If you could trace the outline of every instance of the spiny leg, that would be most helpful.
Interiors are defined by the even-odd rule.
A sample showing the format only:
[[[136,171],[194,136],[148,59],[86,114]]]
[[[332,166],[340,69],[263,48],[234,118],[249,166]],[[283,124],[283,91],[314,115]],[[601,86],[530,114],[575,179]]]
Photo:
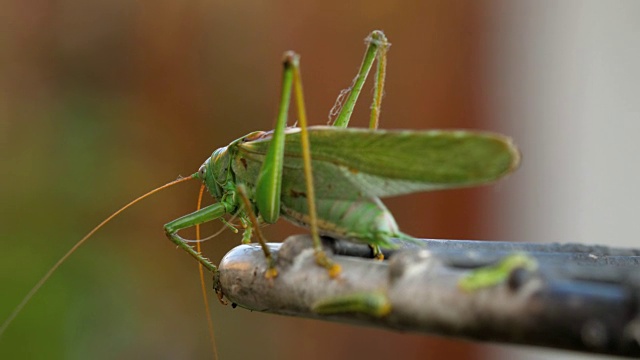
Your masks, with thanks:
[[[237,184],[237,192],[241,200],[242,200],[244,212],[249,216],[251,229],[255,230],[255,234],[262,249],[268,264],[268,269],[265,275],[268,279],[277,277],[278,273],[275,267],[275,262],[259,227],[259,223],[251,204],[246,188],[243,184]]]
[[[381,109],[382,98],[384,94],[384,89],[386,73],[387,52],[391,44],[387,40],[383,33],[379,33],[379,39],[373,39],[374,34],[372,32],[370,41],[379,43],[377,55],[377,65],[376,74],[374,80],[374,91],[373,102],[371,106],[371,111],[369,127],[371,129],[377,129],[378,126]]]
[[[187,244],[185,240],[178,235],[178,231],[222,217],[227,213],[227,211],[223,203],[216,203],[167,223],[164,227],[167,237],[179,247],[187,252],[209,270],[215,273],[217,271],[217,267],[209,260],[203,256],[191,246]]]
[[[384,88],[386,73],[387,51],[390,45],[382,32],[377,40],[372,40],[375,32],[371,34],[370,38],[372,42],[379,42],[379,46],[377,54],[377,65],[376,74],[374,80],[374,91],[373,102],[371,106],[369,129],[378,129],[379,119],[381,108],[382,98],[384,94]],[[378,260],[384,260],[384,256],[379,245],[370,245],[373,252],[373,256]]]
[[[386,74],[386,70],[387,50],[391,45],[382,31],[376,30],[369,35],[366,40],[368,47],[361,65],[360,69],[348,96],[333,125],[339,127],[347,127],[356,102],[360,94],[365,81],[370,71],[374,61],[377,59],[377,66],[374,81],[374,92],[369,124],[369,129],[377,129],[378,126]],[[379,260],[383,260],[384,256],[379,246],[375,245],[370,245],[374,257]],[[340,107],[340,104],[335,105]]]
[[[315,190],[313,182],[311,155],[309,139],[307,128],[307,121],[299,60],[299,55],[292,53],[288,53],[285,61],[289,61],[293,65],[294,92],[298,113],[298,120],[300,124],[301,134],[301,144],[304,167],[310,223],[311,233],[314,245],[315,251],[316,262],[328,269],[331,278],[338,276],[341,271],[340,266],[327,257],[326,253],[322,250],[322,245],[319,234],[317,214],[315,199]]]
[[[352,113],[365,81],[372,67],[374,60],[378,60],[376,76],[374,83],[374,97],[370,122],[370,128],[375,129],[377,127],[383,93],[385,74],[386,76],[386,51],[391,46],[383,32],[379,30],[375,30],[365,39],[368,46],[359,71],[350,89],[349,94],[332,126],[347,127]],[[341,103],[336,103],[337,107],[341,106]]]

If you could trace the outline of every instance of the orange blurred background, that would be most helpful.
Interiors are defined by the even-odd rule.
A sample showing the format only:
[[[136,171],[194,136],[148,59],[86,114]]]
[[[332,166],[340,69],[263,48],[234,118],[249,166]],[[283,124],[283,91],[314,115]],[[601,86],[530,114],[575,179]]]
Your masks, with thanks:
[[[363,39],[372,29],[383,29],[393,45],[389,53],[387,84],[381,122],[382,128],[473,128],[507,133],[523,146],[523,169],[496,186],[420,194],[386,200],[404,232],[423,238],[609,242],[601,237],[590,239],[578,225],[558,225],[569,232],[551,232],[555,221],[564,224],[553,201],[582,199],[567,182],[570,199],[552,181],[589,158],[570,159],[576,128],[531,117],[520,118],[519,108],[535,105],[550,111],[540,114],[554,120],[553,107],[535,100],[567,79],[551,76],[533,93],[527,91],[527,79],[538,82],[535,70],[555,63],[530,51],[549,41],[557,45],[542,51],[559,51],[581,39],[563,35],[581,28],[550,28],[583,11],[565,4],[558,9],[535,5],[516,5],[503,1],[328,1],[303,3],[291,1],[248,2],[204,1],[4,1],[1,19],[8,31],[0,33],[0,145],[4,169],[1,181],[0,319],[4,319],[31,287],[84,233],[120,206],[144,192],[178,177],[193,174],[212,151],[251,131],[272,129],[280,90],[281,53],[290,49],[302,54],[302,70],[311,124],[324,124],[339,91],[351,83],[365,50]],[[195,262],[165,239],[162,224],[194,210],[199,183],[177,186],[138,205],[104,228],[69,260],[38,293],[0,339],[0,358],[63,359],[209,358],[211,354]],[[263,314],[221,306],[211,299],[217,341],[222,359],[326,359],[369,358],[437,359],[442,358],[478,359],[511,354],[501,347],[423,335],[401,333]],[[227,232],[204,245],[204,253],[216,262],[240,241],[240,236]],[[269,239],[276,241],[303,230],[282,222],[265,230]],[[369,84],[354,116],[354,126],[367,126]],[[584,107],[560,115],[577,118],[585,114]],[[215,232],[220,223],[204,227],[204,234]],[[533,77],[518,77],[527,65]],[[539,222],[523,223],[530,216]],[[542,211],[532,215],[532,206]]]

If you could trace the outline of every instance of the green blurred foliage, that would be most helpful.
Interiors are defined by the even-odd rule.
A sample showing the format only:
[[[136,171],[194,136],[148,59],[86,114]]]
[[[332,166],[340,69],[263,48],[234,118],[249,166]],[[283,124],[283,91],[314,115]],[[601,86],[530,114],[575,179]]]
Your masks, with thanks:
[[[250,131],[271,128],[278,104],[281,53],[292,48],[301,54],[308,109],[313,124],[324,124],[338,92],[350,84],[364,52],[363,39],[372,29],[383,29],[392,41],[382,128],[483,127],[477,72],[483,5],[479,3],[422,1],[223,2],[180,1],[176,2],[84,1],[69,0],[56,2],[4,1],[2,19],[9,30],[0,34],[0,145],[3,169],[0,179],[0,221],[2,225],[0,260],[0,319],[4,319],[37,280],[84,234],[114,210],[145,191],[196,170],[213,150]],[[198,185],[192,182],[150,198],[113,221],[70,258],[39,292],[0,339],[0,359],[68,359],[205,358],[211,355],[195,263],[165,239],[161,225],[194,209]],[[454,341],[233,310],[211,301],[221,358],[305,359],[365,357],[382,358],[400,354],[407,359],[441,355],[476,358],[481,356],[471,345]],[[404,231],[420,237],[491,238],[492,230],[479,214],[481,195],[474,189],[389,200]],[[216,262],[241,239],[229,232],[205,244],[205,253]],[[267,236],[276,241],[301,230],[285,223],[269,227]],[[367,124],[369,100],[365,99],[356,110],[356,125]],[[221,225],[205,226],[205,235]]]

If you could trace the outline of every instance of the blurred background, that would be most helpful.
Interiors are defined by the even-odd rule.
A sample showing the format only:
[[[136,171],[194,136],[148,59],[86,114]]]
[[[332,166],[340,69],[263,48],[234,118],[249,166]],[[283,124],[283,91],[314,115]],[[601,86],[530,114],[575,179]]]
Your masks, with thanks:
[[[2,162],[0,181],[0,321],[4,319],[41,276],[84,234],[117,208],[146,191],[178,177],[192,174],[213,150],[253,130],[272,129],[279,95],[282,52],[292,49],[301,53],[308,113],[313,124],[324,124],[339,91],[351,84],[364,52],[363,38],[373,29],[384,29],[391,42],[381,128],[471,128],[501,132],[513,136],[523,152],[523,165],[514,175],[494,186],[411,195],[386,201],[404,231],[417,237],[545,242],[578,242],[637,247],[640,172],[633,157],[640,152],[640,101],[639,1],[316,1],[78,1],[0,0],[0,151]],[[68,359],[211,358],[211,354],[195,262],[165,239],[162,224],[194,210],[199,183],[180,185],[144,201],[112,222],[70,258],[32,300],[0,340],[0,359]],[[578,358],[576,354],[532,348],[501,346],[276,316],[223,307],[211,299],[220,358],[298,359],[399,358],[409,359]],[[226,252],[240,242],[240,236],[228,232],[205,244],[204,253],[217,263]],[[303,230],[282,222],[265,230],[270,240],[278,241]],[[369,100],[366,95],[354,114],[354,126],[367,126]],[[221,225],[216,223],[203,229],[209,235]]]

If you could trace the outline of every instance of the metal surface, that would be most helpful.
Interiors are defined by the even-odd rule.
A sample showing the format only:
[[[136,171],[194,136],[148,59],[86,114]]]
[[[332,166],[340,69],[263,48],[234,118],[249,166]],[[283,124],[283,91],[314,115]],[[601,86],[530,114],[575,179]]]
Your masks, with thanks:
[[[370,255],[369,247],[340,241],[326,240],[326,248],[344,270],[338,279],[330,279],[325,269],[315,264],[311,242],[307,235],[291,236],[282,244],[269,244],[277,259],[278,278],[265,279],[266,263],[258,245],[241,245],[231,250],[222,260],[217,286],[232,303],[251,310],[382,327],[393,330],[419,332],[497,342],[523,344],[633,357],[640,356],[640,318],[638,314],[640,289],[640,250],[610,248],[598,246],[445,240],[422,240],[417,244],[399,243],[401,248],[387,253],[388,260],[378,261],[366,258]],[[459,281],[473,270],[488,265],[514,252],[525,252],[538,261],[538,271],[515,269],[504,283],[474,291],[463,291],[458,285]],[[364,313],[321,315],[312,310],[313,305],[324,300],[357,293],[373,293],[386,295],[392,310],[387,316],[379,317]]]

